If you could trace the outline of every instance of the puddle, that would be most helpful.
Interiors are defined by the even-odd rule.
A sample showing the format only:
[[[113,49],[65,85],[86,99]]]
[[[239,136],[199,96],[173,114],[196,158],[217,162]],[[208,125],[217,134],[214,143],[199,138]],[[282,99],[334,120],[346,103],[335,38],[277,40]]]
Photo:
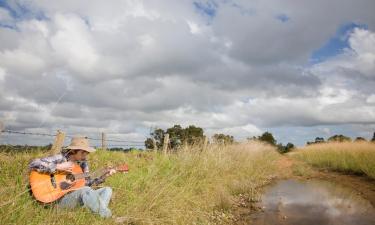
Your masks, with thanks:
[[[274,185],[267,188],[263,196],[260,204],[264,211],[252,214],[252,224],[261,224],[274,225],[278,224],[293,225],[329,225],[375,225],[375,208],[371,205],[369,201],[363,198],[355,191],[330,182],[315,180],[305,181],[286,180],[278,182]]]

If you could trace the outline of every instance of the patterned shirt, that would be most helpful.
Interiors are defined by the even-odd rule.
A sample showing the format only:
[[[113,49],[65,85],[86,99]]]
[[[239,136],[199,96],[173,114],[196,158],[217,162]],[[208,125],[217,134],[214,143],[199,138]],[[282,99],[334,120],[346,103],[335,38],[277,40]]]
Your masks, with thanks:
[[[35,170],[42,173],[47,173],[52,174],[56,173],[56,165],[68,161],[68,155],[66,154],[56,154],[58,155],[49,156],[47,157],[34,159],[29,165],[29,169],[31,170]],[[90,177],[86,177],[86,186],[87,186],[97,185],[104,182],[104,178],[100,178],[91,179]],[[88,162],[86,161],[82,161],[78,163],[82,169],[83,173],[89,173],[89,169]]]

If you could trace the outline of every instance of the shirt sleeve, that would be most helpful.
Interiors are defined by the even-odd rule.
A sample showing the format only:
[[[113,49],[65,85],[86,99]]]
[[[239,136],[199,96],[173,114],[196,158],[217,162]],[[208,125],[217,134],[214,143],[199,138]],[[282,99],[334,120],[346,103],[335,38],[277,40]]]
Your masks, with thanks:
[[[86,178],[86,186],[89,186],[98,185],[104,182],[105,180],[105,179],[100,177],[96,178],[92,178],[89,176],[87,177]],[[80,164],[80,165],[84,173],[89,173],[89,167],[87,161],[85,161]]]
[[[29,165],[29,170],[35,170],[42,173],[50,173],[52,174],[56,172],[56,165],[65,161],[64,157],[60,154],[56,155],[43,158],[38,158],[33,160]]]

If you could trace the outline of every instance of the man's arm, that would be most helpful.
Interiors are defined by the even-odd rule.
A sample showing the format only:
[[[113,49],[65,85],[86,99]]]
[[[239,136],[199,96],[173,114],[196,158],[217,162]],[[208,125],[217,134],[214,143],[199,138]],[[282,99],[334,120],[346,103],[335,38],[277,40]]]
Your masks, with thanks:
[[[86,179],[86,185],[89,186],[98,185],[104,182],[105,180],[105,178],[100,177],[92,179],[89,177]]]
[[[93,178],[93,179],[89,176],[87,177],[86,178],[86,186],[93,186],[98,185],[104,182],[105,181],[105,177],[103,177]],[[84,173],[89,173],[89,167],[87,161],[85,161],[80,164],[80,165]]]
[[[29,169],[31,170],[35,170],[42,173],[51,173],[51,174],[55,173],[57,169],[57,165],[61,163],[65,162],[65,161],[64,157],[60,154],[56,155],[43,158],[38,158],[32,161],[29,165]]]

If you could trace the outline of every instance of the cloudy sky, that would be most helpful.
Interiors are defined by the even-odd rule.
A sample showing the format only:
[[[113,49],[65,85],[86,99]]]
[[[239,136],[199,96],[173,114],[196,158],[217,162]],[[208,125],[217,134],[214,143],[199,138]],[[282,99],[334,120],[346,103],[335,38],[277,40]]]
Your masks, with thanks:
[[[233,135],[238,140],[267,131],[271,131],[279,142],[292,142],[300,146],[318,136],[326,138],[335,134],[343,134],[352,137],[362,136],[368,139],[372,137],[375,126],[375,1],[371,0],[266,0],[194,0],[148,0],[88,0],[82,1],[18,0],[6,1],[0,0],[0,118],[8,130],[53,133],[59,128],[69,134],[85,134],[91,137],[99,137],[99,132],[107,132],[109,138],[125,140],[144,140],[153,127],[165,128],[178,124],[185,126],[192,124],[204,128],[206,134],[211,135],[218,132]],[[47,143],[51,138],[2,134],[1,142]]]

